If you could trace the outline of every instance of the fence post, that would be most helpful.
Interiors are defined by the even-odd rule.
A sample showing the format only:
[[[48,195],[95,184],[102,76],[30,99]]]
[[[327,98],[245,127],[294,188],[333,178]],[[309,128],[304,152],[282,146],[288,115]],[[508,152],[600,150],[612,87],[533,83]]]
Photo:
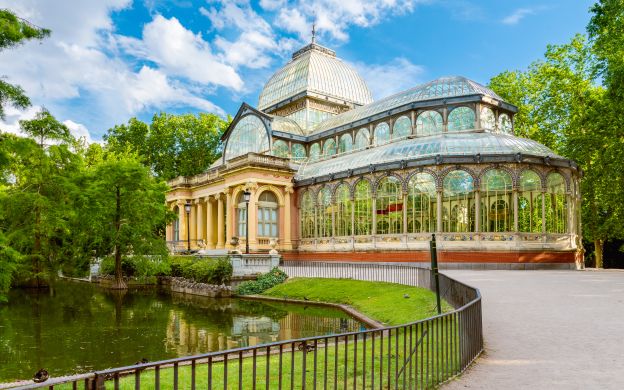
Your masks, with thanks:
[[[436,298],[438,314],[442,314],[441,307],[440,291],[439,280],[438,268],[437,257],[437,250],[436,243],[435,234],[432,234],[432,239],[430,242],[431,261],[431,265],[433,276],[435,280]]]

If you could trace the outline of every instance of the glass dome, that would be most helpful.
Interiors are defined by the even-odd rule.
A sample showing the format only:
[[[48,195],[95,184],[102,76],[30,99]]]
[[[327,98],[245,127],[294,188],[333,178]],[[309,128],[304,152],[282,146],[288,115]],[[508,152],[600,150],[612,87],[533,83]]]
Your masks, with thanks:
[[[274,105],[304,92],[310,92],[358,105],[364,105],[372,102],[372,95],[364,80],[354,69],[335,56],[335,52],[316,44],[310,44],[293,55],[293,59],[273,75],[264,87],[259,98],[258,109],[263,111]]]
[[[269,150],[269,140],[267,130],[261,119],[254,115],[247,115],[242,118],[235,126],[228,138],[224,156],[226,161],[238,156],[252,152],[261,153]]]

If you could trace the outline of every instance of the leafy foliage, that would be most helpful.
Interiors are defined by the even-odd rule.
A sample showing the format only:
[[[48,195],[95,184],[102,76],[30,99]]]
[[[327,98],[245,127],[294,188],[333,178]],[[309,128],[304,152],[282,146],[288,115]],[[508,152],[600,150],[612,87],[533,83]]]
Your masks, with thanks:
[[[240,295],[246,295],[259,294],[267,290],[284,282],[288,278],[287,274],[283,271],[276,267],[269,272],[265,274],[260,275],[255,281],[247,281],[240,284],[235,292]]]

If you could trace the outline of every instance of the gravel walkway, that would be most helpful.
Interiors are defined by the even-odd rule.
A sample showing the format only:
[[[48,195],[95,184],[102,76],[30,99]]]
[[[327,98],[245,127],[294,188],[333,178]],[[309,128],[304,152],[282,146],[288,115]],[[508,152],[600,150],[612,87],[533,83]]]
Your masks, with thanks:
[[[483,297],[485,352],[461,377],[445,385],[445,389],[624,389],[624,272],[616,270],[560,271],[457,271],[445,270],[446,274],[480,289]]]

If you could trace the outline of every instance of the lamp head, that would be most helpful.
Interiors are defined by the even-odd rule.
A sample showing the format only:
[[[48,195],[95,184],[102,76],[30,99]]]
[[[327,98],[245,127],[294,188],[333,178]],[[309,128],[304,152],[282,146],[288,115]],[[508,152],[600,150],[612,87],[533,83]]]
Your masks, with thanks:
[[[185,206],[184,205],[186,213],[190,213],[191,211],[191,201],[189,200],[187,200]]]
[[[249,202],[250,200],[251,193],[247,191],[244,191],[243,194],[243,199],[245,202]]]

